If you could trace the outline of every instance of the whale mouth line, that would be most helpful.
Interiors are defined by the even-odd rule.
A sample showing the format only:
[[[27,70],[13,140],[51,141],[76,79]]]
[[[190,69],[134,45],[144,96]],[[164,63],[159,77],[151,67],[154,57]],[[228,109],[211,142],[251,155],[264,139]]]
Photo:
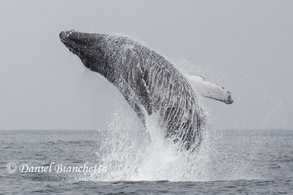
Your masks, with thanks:
[[[76,55],[81,56],[79,55],[84,55],[82,56],[90,54],[92,52],[90,52],[84,48],[79,47],[76,43],[72,41],[68,41],[62,38],[60,38],[61,42],[69,49],[69,51]]]

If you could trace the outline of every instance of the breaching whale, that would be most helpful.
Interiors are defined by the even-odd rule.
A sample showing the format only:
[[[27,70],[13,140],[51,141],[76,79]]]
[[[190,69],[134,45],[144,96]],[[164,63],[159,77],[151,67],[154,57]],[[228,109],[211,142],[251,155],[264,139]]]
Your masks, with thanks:
[[[179,144],[181,148],[192,151],[198,147],[202,140],[202,134],[206,126],[206,116],[198,100],[198,93],[193,88],[197,89],[207,97],[219,100],[228,104],[232,103],[230,92],[214,84],[207,82],[201,77],[187,76],[186,78],[168,61],[156,52],[127,37],[114,35],[83,33],[72,30],[70,31],[62,31],[59,36],[61,40],[68,49],[79,57],[84,65],[91,70],[100,74],[115,86],[116,86],[143,123],[145,124],[146,115],[154,115],[158,120],[160,127],[164,132],[165,137],[169,140]]]

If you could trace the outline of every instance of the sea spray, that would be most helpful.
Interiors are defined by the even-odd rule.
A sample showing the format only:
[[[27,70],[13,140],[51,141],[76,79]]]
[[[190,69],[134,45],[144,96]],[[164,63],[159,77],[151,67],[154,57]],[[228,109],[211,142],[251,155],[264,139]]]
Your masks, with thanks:
[[[145,180],[171,180],[175,181],[190,180],[200,180],[197,173],[199,173],[197,163],[198,159],[206,159],[201,152],[202,148],[192,154],[190,151],[180,150],[180,145],[167,140],[164,135],[164,133],[159,127],[158,121],[154,115],[148,116],[146,118],[146,128],[142,125],[135,114],[132,110],[125,108],[129,105],[121,105],[113,115],[112,121],[108,126],[108,130],[100,132],[101,134],[101,140],[99,140],[99,147],[97,153],[99,163],[107,167],[107,173],[102,175],[95,175],[95,178],[100,181],[134,180],[132,181]],[[202,143],[203,147],[206,144]]]
[[[117,107],[117,111],[113,113],[112,120],[108,125],[108,129],[100,132],[100,138],[98,142],[97,155],[97,162],[103,166],[107,166],[107,172],[104,174],[96,174],[89,179],[97,181],[119,181],[123,180],[134,181],[149,181],[158,180],[181,181],[201,181],[220,180],[225,179],[230,180],[259,178],[253,172],[253,168],[250,163],[256,153],[253,145],[245,145],[249,136],[231,136],[226,132],[227,136],[222,136],[224,131],[209,128],[204,131],[203,140],[197,151],[192,152],[178,149],[181,148],[172,142],[165,138],[164,133],[159,127],[156,117],[151,115],[146,117],[146,129],[141,123],[133,112],[126,103]],[[220,146],[224,146],[232,149],[224,152]],[[248,157],[242,154],[250,154]]]
[[[107,166],[107,173],[103,175],[97,175],[95,176],[97,180],[106,181],[129,180],[132,175],[136,174],[138,166],[141,164],[142,156],[144,155],[144,151],[148,148],[149,140],[149,135],[146,131],[141,123],[138,119],[134,112],[128,108],[129,106],[125,104],[118,106],[112,117],[112,121],[108,125],[108,129],[101,132],[101,136],[98,142],[98,149],[96,153],[98,158],[97,161],[106,166]]]
[[[146,119],[146,127],[149,133],[150,141],[146,152],[142,159],[142,163],[139,165],[137,174],[133,175],[131,179],[136,180],[168,180],[171,175],[169,175],[170,171],[170,166],[177,160],[177,156],[174,154],[175,148],[170,146],[168,142],[167,142],[163,133],[159,127],[156,117],[152,116],[148,116]]]

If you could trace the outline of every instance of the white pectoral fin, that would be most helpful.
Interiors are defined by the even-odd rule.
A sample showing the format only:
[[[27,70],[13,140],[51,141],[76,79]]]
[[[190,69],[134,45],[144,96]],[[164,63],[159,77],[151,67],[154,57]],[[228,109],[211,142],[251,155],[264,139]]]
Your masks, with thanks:
[[[232,104],[233,102],[232,98],[231,97],[231,92],[226,90],[224,87],[219,86],[216,84],[206,81],[205,80],[203,77],[199,76],[184,75],[192,87],[196,89],[202,96],[213,99],[223,102],[227,104]]]

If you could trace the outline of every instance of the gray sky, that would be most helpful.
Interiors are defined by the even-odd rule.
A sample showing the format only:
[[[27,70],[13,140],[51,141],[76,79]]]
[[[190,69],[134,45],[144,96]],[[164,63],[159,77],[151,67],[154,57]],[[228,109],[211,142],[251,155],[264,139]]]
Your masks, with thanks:
[[[106,123],[117,105],[124,102],[123,98],[116,89],[101,76],[86,70],[78,58],[69,52],[58,39],[59,31],[73,29],[77,31],[129,35],[165,56],[181,70],[197,75],[203,75],[208,80],[216,82],[231,90],[234,104],[228,105],[210,100],[202,100],[210,114],[212,127],[226,129],[246,129],[267,128],[288,129],[293,127],[292,78],[293,68],[293,1],[286,0],[278,1],[258,0],[232,1],[178,1],[163,0],[131,1],[105,1],[52,1],[28,1],[4,1],[0,8],[0,22],[1,28],[0,45],[0,87],[1,91],[0,102],[0,129],[87,129],[106,128]]]

